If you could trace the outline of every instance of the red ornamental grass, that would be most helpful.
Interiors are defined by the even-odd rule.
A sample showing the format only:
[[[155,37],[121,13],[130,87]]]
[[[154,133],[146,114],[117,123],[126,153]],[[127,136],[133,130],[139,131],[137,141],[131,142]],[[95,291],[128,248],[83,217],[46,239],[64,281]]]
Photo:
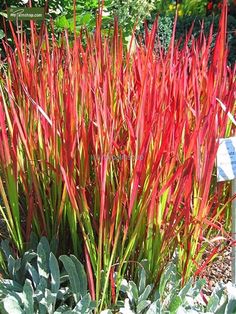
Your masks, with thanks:
[[[213,3],[211,0],[209,3],[208,1],[207,8],[210,12],[213,8]]]
[[[14,35],[15,51],[6,44],[7,70],[1,72],[0,110],[0,191],[3,205],[0,209],[11,237],[18,250],[24,250],[23,243],[28,240],[31,231],[59,239],[61,252],[74,252],[86,265],[90,290],[93,298],[102,298],[100,309],[118,296],[118,288],[115,292],[113,274],[117,272],[118,280],[127,272],[133,277],[137,267],[134,261],[149,260],[150,281],[157,282],[163,269],[177,248],[179,259],[178,266],[185,282],[195,270],[200,269],[202,252],[208,247],[204,237],[225,232],[219,223],[224,217],[222,202],[227,203],[227,198],[222,199],[215,177],[215,159],[218,139],[231,129],[227,116],[215,98],[220,99],[231,113],[235,112],[235,68],[227,67],[226,26],[226,2],[220,22],[220,28],[212,60],[211,55],[212,31],[206,39],[203,33],[189,45],[187,38],[182,48],[172,39],[169,49],[166,53],[159,47],[158,52],[154,54],[156,23],[151,32],[147,33],[145,46],[139,45],[133,53],[126,52],[116,22],[112,38],[102,38],[101,33],[101,15],[98,19],[95,35],[87,35],[85,46],[80,35],[70,42],[66,31],[57,42],[53,36],[50,40],[47,30],[38,38],[36,32],[28,44],[24,35],[18,38]]]

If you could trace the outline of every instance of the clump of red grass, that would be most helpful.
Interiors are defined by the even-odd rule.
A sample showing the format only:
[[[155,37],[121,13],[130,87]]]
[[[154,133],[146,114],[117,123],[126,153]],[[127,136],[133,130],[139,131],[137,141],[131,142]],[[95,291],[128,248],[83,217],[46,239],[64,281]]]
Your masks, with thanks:
[[[169,49],[165,54],[160,47],[158,56],[153,52],[157,23],[146,37],[145,46],[139,45],[132,54],[125,49],[116,23],[113,38],[101,38],[101,15],[98,19],[95,35],[87,35],[85,47],[82,43],[82,34],[70,43],[66,31],[59,40],[49,39],[47,29],[39,36],[34,32],[30,42],[26,42],[26,36],[14,35],[14,50],[5,43],[7,70],[1,73],[0,90],[0,173],[1,213],[6,222],[10,236],[18,249],[23,250],[23,243],[29,239],[31,231],[60,239],[61,250],[77,254],[86,264],[90,290],[93,298],[102,296],[101,308],[115,298],[114,271],[120,279],[128,269],[132,276],[135,271],[134,262],[128,267],[130,261],[148,260],[150,267],[150,281],[157,281],[163,268],[177,249],[179,256],[179,268],[185,281],[198,267],[206,244],[202,239],[208,234],[223,231],[221,224],[224,209],[214,173],[215,158],[218,145],[217,139],[224,136],[228,125],[227,116],[215,98],[221,99],[228,111],[235,111],[235,68],[227,67],[226,24],[226,3],[221,18],[217,41],[211,58],[212,31],[206,39],[202,32],[199,38],[193,38],[189,47],[190,33],[182,48],[172,39]],[[27,220],[22,226],[22,217]]]

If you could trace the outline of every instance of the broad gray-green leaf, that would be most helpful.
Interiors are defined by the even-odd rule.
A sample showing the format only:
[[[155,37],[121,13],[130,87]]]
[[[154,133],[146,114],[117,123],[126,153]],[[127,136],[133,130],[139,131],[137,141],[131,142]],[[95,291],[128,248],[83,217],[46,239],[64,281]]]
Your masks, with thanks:
[[[51,291],[55,293],[57,293],[60,287],[60,272],[58,262],[54,254],[52,253],[50,253],[49,262],[49,266],[51,274]]]
[[[139,287],[138,285],[139,292],[140,294],[144,292],[146,285],[146,273],[144,268],[142,267],[139,273]]]
[[[3,285],[5,288],[6,289],[10,291],[21,292],[23,291],[21,290],[23,290],[21,285],[17,282],[13,280],[7,279],[3,279],[5,280],[0,281],[0,287],[1,289]]]
[[[211,296],[208,302],[206,310],[209,312],[213,312],[214,313],[217,308],[217,307],[220,303],[219,297],[215,294],[211,295]]]
[[[6,297],[3,301],[3,307],[7,314],[8,313],[21,314],[25,314],[23,310],[20,306],[18,300],[11,296],[8,297]]]
[[[54,313],[54,309],[56,302],[56,294],[52,293],[49,289],[45,289],[45,292],[44,297],[40,302],[40,304],[44,305],[47,310],[47,313]]]
[[[40,240],[40,242],[42,245],[48,259],[49,259],[49,257],[51,250],[49,243],[46,237],[42,237]]]
[[[236,300],[234,299],[229,300],[231,299],[229,299],[228,303],[225,310],[225,314],[236,314]]]
[[[39,240],[37,236],[33,231],[30,235],[29,247],[34,251],[37,251],[37,248]]]
[[[129,298],[131,302],[138,302],[138,289],[136,285],[133,281],[130,281],[129,284],[129,290],[127,292],[128,298]]]
[[[194,310],[186,310],[184,307],[180,306],[177,311],[176,314],[199,314],[199,312]]]
[[[138,314],[140,313],[145,309],[151,304],[151,301],[147,300],[142,300],[144,301],[139,302],[137,306],[137,312]]]
[[[35,296],[36,296],[38,301],[40,302],[41,300],[44,296],[45,291],[47,288],[47,280],[43,277],[41,277],[39,281],[39,285],[38,283],[37,288],[35,292]]]
[[[46,305],[40,302],[39,305],[39,313],[42,314],[48,314],[48,310]]]
[[[129,287],[128,283],[126,279],[122,279],[121,283],[120,290],[125,293],[128,291]]]
[[[35,289],[39,283],[39,275],[35,268],[29,263],[27,261],[26,268],[27,272],[29,273],[32,279],[34,286]]]
[[[79,278],[78,276],[76,267],[74,263],[71,258],[65,255],[63,255],[58,258],[62,261],[64,267],[67,272],[69,276],[69,279],[72,292],[73,292],[76,303],[79,302],[80,296],[81,283],[79,282]]]
[[[223,314],[227,313],[226,310],[228,300],[226,298],[223,303],[218,307],[214,314]]]
[[[202,288],[206,283],[206,280],[204,279],[199,279],[196,283],[196,284],[193,290],[193,297],[196,298],[199,294]]]
[[[39,276],[44,277],[42,278],[48,279],[49,276],[48,261],[47,253],[44,248],[44,246],[41,242],[38,244],[37,251],[37,255],[38,253],[37,260],[38,270]]]
[[[57,294],[57,299],[63,301],[65,301],[70,295],[70,291],[69,287],[62,287],[64,288],[60,288]]]
[[[154,302],[153,302],[148,309],[146,313],[147,314],[162,314],[160,310],[160,304],[159,300]]]
[[[90,295],[89,293],[85,295],[76,305],[73,310],[74,313],[87,313],[92,310],[91,309],[90,307],[91,299]]]
[[[11,254],[8,259],[8,268],[9,274],[13,280],[15,273],[14,269],[15,271],[15,260]]]
[[[167,267],[166,271],[162,274],[160,281],[159,288],[160,295],[162,296],[165,290],[167,282],[168,282],[171,276],[172,272],[174,272],[176,270],[176,266],[172,263],[170,263]]]
[[[180,296],[182,300],[184,300],[192,285],[192,280],[191,278],[181,290],[178,295]]]
[[[33,288],[30,280],[26,279],[23,289],[23,300],[25,312],[25,314],[30,314],[34,313],[34,308],[33,291],[34,293]]]
[[[54,254],[56,254],[58,247],[58,240],[54,237],[53,237],[50,243],[50,251]]]
[[[140,302],[144,300],[148,300],[147,299],[149,296],[152,290],[152,289],[151,285],[148,285],[143,292],[138,298],[138,302]]]
[[[54,313],[55,314],[59,314],[64,313],[69,310],[69,309],[68,305],[62,305],[58,308],[57,309]]]
[[[87,277],[86,273],[82,264],[74,255],[70,255],[71,258],[75,265],[79,279],[80,287],[80,293],[83,297],[84,296],[87,294]]]
[[[28,263],[26,262],[30,263],[33,259],[37,257],[37,253],[32,251],[29,251],[25,252],[25,253],[22,259],[22,265],[26,266],[25,265]]]

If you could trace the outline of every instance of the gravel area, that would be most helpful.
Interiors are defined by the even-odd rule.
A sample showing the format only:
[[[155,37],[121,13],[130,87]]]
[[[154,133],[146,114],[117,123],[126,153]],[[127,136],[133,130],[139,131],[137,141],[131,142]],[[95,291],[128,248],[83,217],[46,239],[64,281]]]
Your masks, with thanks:
[[[202,275],[202,276],[206,281],[206,285],[203,290],[203,291],[206,295],[210,295],[214,288],[217,282],[222,281],[220,282],[226,283],[230,281],[231,281],[231,248],[229,244],[226,249],[214,260],[207,266]]]

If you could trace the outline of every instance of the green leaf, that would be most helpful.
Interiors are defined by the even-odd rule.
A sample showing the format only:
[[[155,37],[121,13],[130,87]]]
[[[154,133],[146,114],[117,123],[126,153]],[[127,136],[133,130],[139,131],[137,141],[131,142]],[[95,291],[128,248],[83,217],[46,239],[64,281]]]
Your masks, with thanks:
[[[138,293],[138,289],[136,285],[133,281],[130,281],[129,284],[129,288],[127,292],[128,298],[129,298],[131,302],[135,302],[136,303],[138,302],[138,298],[139,294]]]
[[[22,259],[20,268],[19,272],[19,276],[21,279],[20,281],[24,280],[26,272],[28,271],[28,265],[32,264],[32,261],[37,258],[37,253],[36,253],[32,251],[29,251],[25,252]]]
[[[160,301],[158,300],[154,302],[153,302],[148,309],[146,313],[147,314],[162,314],[160,308]]]
[[[176,267],[174,267],[176,266],[172,264],[174,263],[170,263],[167,267],[166,271],[162,274],[160,281],[159,288],[160,296],[162,296],[165,290],[166,285],[170,278],[172,273]]]
[[[54,254],[52,253],[50,253],[49,262],[49,266],[51,274],[51,290],[53,293],[57,293],[60,287],[60,271],[58,262]]]
[[[62,262],[65,269],[69,276],[69,279],[72,292],[73,292],[76,303],[80,301],[79,300],[81,295],[81,285],[79,276],[78,276],[76,267],[74,263],[71,258],[65,255],[63,255],[58,258],[62,261]]]
[[[231,284],[227,284],[227,290],[228,300],[228,304],[227,304],[225,312],[228,314],[235,314],[236,312],[236,287],[235,287]]]
[[[37,251],[37,247],[39,240],[37,236],[34,232],[31,232],[30,236],[29,247],[31,249],[34,251]]]
[[[58,248],[58,241],[56,237],[53,237],[50,243],[50,250],[55,256]]]
[[[147,300],[142,300],[139,304],[138,302],[137,309],[137,313],[140,313],[145,309],[151,304],[151,301]]]
[[[21,308],[19,303],[16,298],[12,297],[13,296],[7,296],[3,301],[3,307],[7,314],[8,313],[21,314],[25,314],[22,308]]]
[[[57,309],[54,313],[55,314],[59,314],[64,313],[69,310],[69,306],[64,304],[65,305],[62,305],[59,307]]]
[[[39,276],[41,276],[45,278],[46,280],[49,276],[48,261],[48,259],[47,252],[45,251],[43,243],[40,241],[37,248],[37,255],[38,253],[37,260],[38,270]]]
[[[15,265],[15,260],[11,254],[8,259],[8,270],[10,275],[13,280],[14,277],[14,275],[15,271],[14,273]]]
[[[0,39],[4,38],[5,36],[5,34],[3,30],[1,28],[0,31]],[[1,13],[0,12],[0,14],[1,14]]]
[[[196,282],[193,292],[193,296],[194,298],[198,296],[202,288],[206,283],[206,280],[204,279],[200,279]]]
[[[143,267],[142,267],[139,273],[139,293],[143,293],[144,290],[146,286],[146,273]]]
[[[55,22],[55,26],[59,28],[64,29],[69,28],[69,23],[66,17],[65,16],[61,16],[57,18],[56,18]]]
[[[182,304],[182,300],[180,296],[176,296],[172,299],[171,299],[170,303],[169,310],[171,314],[175,314],[178,309]]]
[[[24,303],[25,314],[30,314],[34,313],[34,309],[33,290],[32,284],[30,280],[26,279],[23,289],[23,293],[24,299],[23,303]]]
[[[0,13],[1,17],[2,16],[6,18],[7,18],[7,13],[2,11]]]
[[[69,297],[71,296],[71,292],[69,288],[70,287],[62,287],[64,288],[60,288],[57,294],[57,299],[62,301],[65,302],[68,298]]]
[[[39,305],[39,313],[42,314],[48,314],[48,310],[46,305],[40,302]]]
[[[79,278],[80,288],[80,293],[83,297],[84,296],[87,294],[87,277],[86,273],[82,264],[74,255],[70,255],[70,257],[74,263],[76,268],[77,273]]]
[[[46,288],[45,290],[44,297],[40,300],[40,304],[45,305],[43,306],[47,309],[47,313],[54,313],[55,303],[56,305],[57,296],[56,294],[51,292],[50,290]]]
[[[79,17],[79,21],[80,25],[86,26],[92,19],[96,20],[95,19],[91,13],[85,13],[80,16]]]
[[[233,300],[229,300],[229,301],[226,307],[225,312],[227,314],[236,314],[236,301],[235,299]]]
[[[152,290],[152,286],[150,285],[148,285],[140,296],[139,295],[138,302],[144,301],[142,300],[147,300],[147,299],[149,296]]]
[[[206,312],[212,312],[214,313],[217,308],[217,306],[218,306],[220,302],[219,298],[216,294],[212,294],[208,302],[206,310],[208,311]]]
[[[129,287],[129,285],[126,279],[122,279],[121,283],[120,290],[121,291],[124,293],[126,293],[128,291]]]
[[[42,244],[44,251],[45,252],[48,259],[49,259],[49,257],[51,250],[49,243],[46,237],[44,236],[40,239],[40,243]]]
[[[73,310],[73,312],[78,313],[87,313],[91,311],[97,306],[91,306],[91,297],[89,293],[88,293],[78,302]]]
[[[17,282],[13,280],[7,279],[3,279],[5,280],[0,280],[0,289],[4,288],[2,287],[4,286],[6,290],[10,291],[21,292],[22,292],[23,289],[21,285]]]
[[[191,278],[181,290],[178,295],[181,297],[182,301],[184,300],[187,294],[192,286],[192,280]]]
[[[39,283],[39,275],[35,268],[29,263],[27,261],[26,268],[27,272],[29,273],[31,277],[35,288],[36,288]]]
[[[47,279],[43,278],[45,277],[40,277],[39,284],[38,282],[37,288],[35,292],[35,296],[36,295],[38,300],[40,301],[44,295],[45,291],[47,288]]]

